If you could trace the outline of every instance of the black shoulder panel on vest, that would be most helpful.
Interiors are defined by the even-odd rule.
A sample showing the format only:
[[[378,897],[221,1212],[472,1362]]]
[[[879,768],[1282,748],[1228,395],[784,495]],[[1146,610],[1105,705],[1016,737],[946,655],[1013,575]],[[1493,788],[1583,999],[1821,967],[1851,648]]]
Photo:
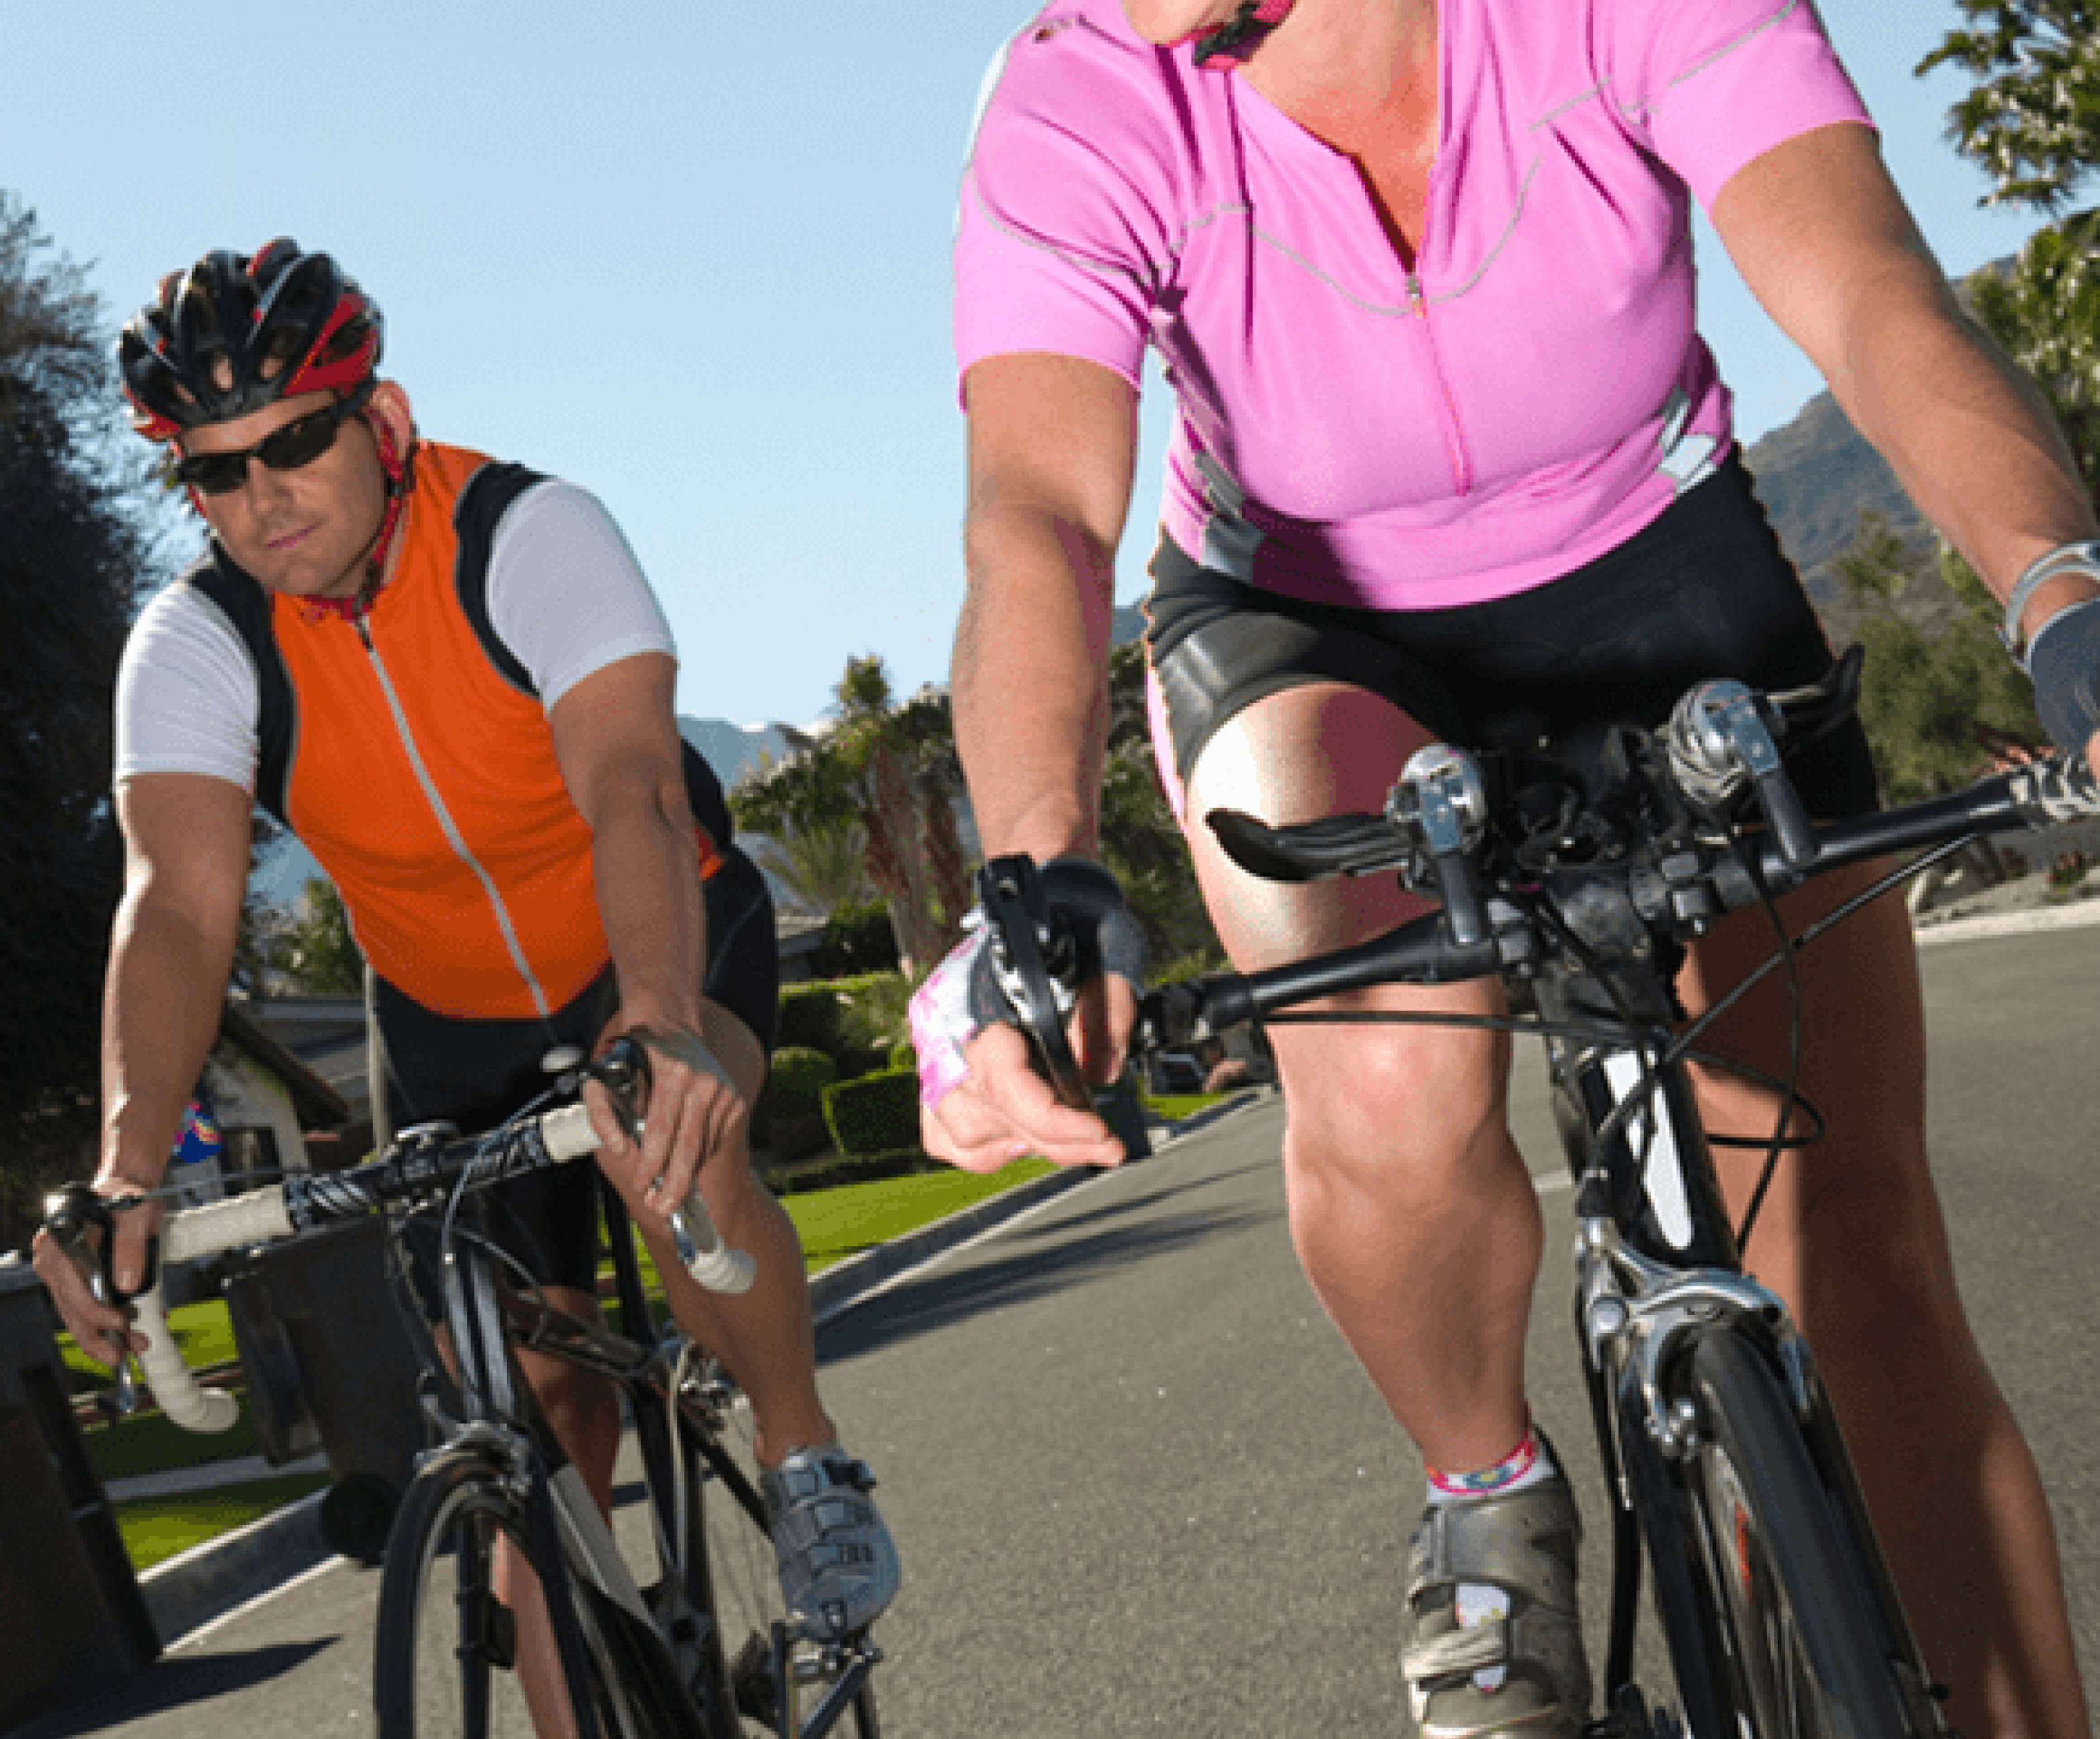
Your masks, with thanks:
[[[537,698],[538,691],[530,674],[496,633],[491,621],[488,604],[488,569],[494,535],[505,514],[520,495],[545,479],[545,474],[514,463],[491,461],[478,468],[461,489],[454,507],[453,524],[458,539],[454,580],[460,603],[492,665],[505,680],[524,694]]]
[[[726,850],[733,841],[734,823],[721,784],[709,764],[692,744],[682,739],[685,779],[690,806],[695,821],[719,850]]]
[[[289,773],[298,724],[295,695],[271,630],[270,600],[262,586],[215,545],[175,583],[194,587],[222,610],[247,649],[258,674],[260,701],[258,726],[259,756],[254,801],[280,824],[289,828],[286,810]]]
[[[545,479],[544,474],[514,463],[492,461],[476,470],[460,493],[452,516],[458,541],[455,580],[460,603],[493,668],[520,691],[537,699],[538,691],[529,673],[494,629],[488,607],[488,567],[495,532],[505,514],[520,495]],[[733,841],[734,824],[721,782],[703,756],[682,738],[685,784],[695,819],[719,849],[726,849]]]

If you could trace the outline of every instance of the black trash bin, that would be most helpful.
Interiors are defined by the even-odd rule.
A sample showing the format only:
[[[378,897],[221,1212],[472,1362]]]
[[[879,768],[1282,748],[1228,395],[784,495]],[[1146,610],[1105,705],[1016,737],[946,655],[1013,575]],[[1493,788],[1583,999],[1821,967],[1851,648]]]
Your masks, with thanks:
[[[412,1474],[415,1458],[427,1445],[427,1423],[417,1399],[420,1363],[386,1276],[386,1223],[374,1217],[260,1248],[228,1261],[224,1295],[249,1384],[250,1410],[265,1459],[280,1465],[320,1450],[328,1458],[333,1484],[320,1511],[321,1532],[332,1549],[365,1564],[379,1562],[395,1509]]]
[[[104,1490],[73,1417],[67,1376],[55,1340],[60,1324],[39,1279],[18,1256],[0,1260],[0,1732],[41,1714],[99,1693],[150,1664],[161,1653],[160,1642]]]

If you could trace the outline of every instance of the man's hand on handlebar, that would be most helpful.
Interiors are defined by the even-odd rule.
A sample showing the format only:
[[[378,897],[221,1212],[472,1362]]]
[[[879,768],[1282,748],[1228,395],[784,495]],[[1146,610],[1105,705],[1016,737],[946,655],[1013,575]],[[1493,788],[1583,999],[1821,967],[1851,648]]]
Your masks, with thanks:
[[[639,1044],[646,1057],[646,1070],[633,1111],[639,1121],[639,1139],[633,1138],[607,1088],[596,1079],[586,1080],[581,1096],[602,1145],[598,1162],[629,1194],[665,1220],[686,1202],[708,1157],[731,1144],[748,1119],[749,1107],[726,1067],[691,1026],[668,1022],[647,1022],[624,1013],[607,1036],[623,1035]]]
[[[139,1289],[147,1275],[148,1241],[157,1234],[163,1216],[160,1204],[135,1184],[105,1174],[88,1189],[107,1205],[113,1232],[106,1235],[99,1225],[78,1228],[78,1242],[68,1250],[54,1236],[50,1221],[33,1236],[32,1264],[47,1290],[68,1333],[86,1355],[113,1369],[130,1352],[144,1351],[145,1338],[131,1328],[130,1313],[121,1297]],[[112,1277],[117,1297],[97,1287],[81,1264],[101,1265],[105,1236],[113,1238],[105,1271]],[[66,1223],[73,1225],[79,1216],[68,1215]]]
[[[912,999],[912,1035],[920,1061],[922,1141],[930,1154],[965,1169],[987,1172],[1031,1153],[1065,1167],[1117,1165],[1123,1150],[1088,1101],[1086,1084],[1106,1084],[1120,1073],[1135,1024],[1145,966],[1143,938],[1112,876],[1096,863],[1061,858],[1039,871],[1025,858],[996,859],[980,874],[981,907],[970,933]]]

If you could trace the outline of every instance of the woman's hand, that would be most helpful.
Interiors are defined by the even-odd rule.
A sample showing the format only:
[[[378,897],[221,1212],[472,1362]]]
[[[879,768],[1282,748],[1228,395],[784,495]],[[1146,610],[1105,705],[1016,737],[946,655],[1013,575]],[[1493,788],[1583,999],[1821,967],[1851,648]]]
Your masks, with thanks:
[[[937,1031],[933,1010],[914,1000],[914,1039],[920,1057],[922,1143],[930,1154],[966,1170],[987,1173],[1027,1154],[1039,1154],[1063,1167],[1104,1167],[1121,1164],[1124,1150],[1100,1115],[1065,1105],[1032,1064],[1027,1041],[1015,1027],[999,1023],[977,1029],[967,1023]],[[1076,1060],[1088,1079],[1105,1084],[1119,1069],[1137,1013],[1136,992],[1120,974],[1100,975],[1083,986],[1066,1033]]]

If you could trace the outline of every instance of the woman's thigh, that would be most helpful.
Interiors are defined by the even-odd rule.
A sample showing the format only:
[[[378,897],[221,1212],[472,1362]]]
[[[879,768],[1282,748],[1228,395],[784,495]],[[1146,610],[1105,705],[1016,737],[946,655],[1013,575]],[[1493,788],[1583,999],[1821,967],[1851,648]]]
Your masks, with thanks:
[[[1431,739],[1426,729],[1387,700],[1343,683],[1313,682],[1283,688],[1240,710],[1209,736],[1188,779],[1185,823],[1199,885],[1225,951],[1240,971],[1271,967],[1373,938],[1432,908],[1388,876],[1288,884],[1259,879],[1231,862],[1202,819],[1215,809],[1234,809],[1282,826],[1343,813],[1379,810],[1410,754]],[[1282,1021],[1268,1028],[1295,1128],[1325,1126],[1374,1148],[1410,1137],[1438,1145],[1463,1145],[1486,1119],[1501,1117],[1509,1053],[1505,1036],[1481,1030],[1387,1024],[1295,1025]],[[1477,1017],[1501,1012],[1499,986],[1483,982],[1450,986],[1391,986],[1318,1000],[1307,1009],[1359,1013],[1442,1011]]]

